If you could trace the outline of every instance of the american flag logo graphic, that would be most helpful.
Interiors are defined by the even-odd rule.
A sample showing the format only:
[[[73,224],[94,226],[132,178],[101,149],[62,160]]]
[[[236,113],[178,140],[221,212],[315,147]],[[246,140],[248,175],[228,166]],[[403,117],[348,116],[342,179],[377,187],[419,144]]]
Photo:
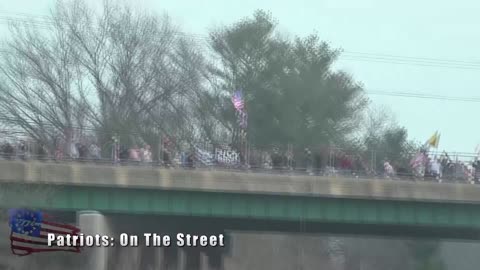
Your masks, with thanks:
[[[33,253],[62,251],[80,253],[80,247],[68,247],[53,245],[49,246],[47,238],[48,233],[53,233],[56,235],[78,235],[80,231],[77,227],[71,225],[58,223],[45,220],[45,217],[42,212],[23,209],[11,209],[9,212],[9,223],[11,230],[10,238],[11,246],[11,250],[14,255],[23,256],[29,255]]]

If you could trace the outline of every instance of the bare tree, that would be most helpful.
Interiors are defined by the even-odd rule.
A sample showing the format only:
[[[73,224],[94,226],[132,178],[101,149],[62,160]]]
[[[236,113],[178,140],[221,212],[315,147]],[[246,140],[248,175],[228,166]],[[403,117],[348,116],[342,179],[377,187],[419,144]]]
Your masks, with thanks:
[[[75,2],[68,6],[58,6],[57,18],[64,21],[73,37],[75,47],[77,52],[77,59],[96,94],[99,106],[89,108],[95,124],[99,125],[105,133],[116,132],[130,135],[134,129],[145,141],[159,136],[159,132],[177,136],[190,136],[194,129],[192,98],[202,92],[200,71],[202,66],[202,57],[190,42],[180,35],[167,16],[161,17],[135,11],[126,7],[119,7],[106,2],[102,13],[95,18],[95,12],[79,2]]]
[[[365,125],[364,127],[363,134],[365,138],[377,138],[381,136],[386,130],[397,127],[398,125],[392,111],[388,107],[382,106],[373,106],[367,109],[364,117],[364,121]]]
[[[202,77],[203,58],[192,42],[183,37],[167,16],[162,17],[135,10],[127,6],[114,5],[105,0],[102,11],[98,12],[90,8],[82,1],[58,1],[51,18],[51,26],[46,30],[23,26],[14,27],[1,67],[1,74],[7,84],[1,87],[0,103],[6,112],[7,117],[3,121],[10,124],[20,125],[39,141],[46,141],[60,131],[67,139],[72,137],[71,131],[86,125],[94,126],[103,141],[109,140],[113,134],[119,134],[123,142],[130,143],[150,142],[156,143],[160,134],[189,138],[195,137],[199,130],[196,110],[198,101],[203,91]]]
[[[74,126],[80,126],[84,124],[82,114],[82,105],[83,88],[79,87],[82,79],[76,71],[78,67],[76,63],[70,37],[64,32],[59,24],[54,24],[46,31],[34,26],[16,24],[11,26],[12,36],[7,43],[0,67],[0,76],[4,82],[0,87],[0,105],[3,111],[1,121],[8,125],[18,126],[28,132],[30,136],[43,143],[50,143],[57,134],[62,134],[67,138],[71,138],[73,134],[71,133]]]

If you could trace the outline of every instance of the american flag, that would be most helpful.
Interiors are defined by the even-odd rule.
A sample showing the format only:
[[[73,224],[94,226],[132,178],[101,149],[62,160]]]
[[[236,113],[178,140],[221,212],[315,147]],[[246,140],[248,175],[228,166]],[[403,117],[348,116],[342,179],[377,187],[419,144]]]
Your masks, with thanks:
[[[235,91],[232,97],[232,102],[234,106],[237,111],[243,111],[244,107],[244,102],[242,92],[241,90],[236,90],[238,91]]]
[[[25,256],[33,253],[61,251],[79,253],[81,248],[77,247],[58,246],[54,244],[49,247],[47,237],[48,233],[53,233],[56,235],[79,235],[80,230],[74,226],[65,224],[57,223],[45,220],[44,221],[45,215],[38,211],[34,211],[23,209],[11,209],[9,212],[9,224],[11,228],[10,240],[12,253],[19,256]]]
[[[411,164],[412,168],[417,168],[417,167],[425,165],[427,157],[423,153],[419,153],[410,161],[410,166]]]

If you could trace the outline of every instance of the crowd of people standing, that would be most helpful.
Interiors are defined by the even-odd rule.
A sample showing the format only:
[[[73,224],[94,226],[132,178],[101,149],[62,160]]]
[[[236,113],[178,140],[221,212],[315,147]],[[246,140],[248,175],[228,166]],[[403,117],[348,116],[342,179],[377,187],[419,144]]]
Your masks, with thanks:
[[[94,141],[87,140],[56,144],[52,148],[42,144],[33,143],[29,140],[21,139],[15,142],[7,141],[0,143],[0,158],[10,160],[15,159],[24,160],[31,159],[61,161],[67,160],[85,162],[139,165],[143,164],[170,167],[184,167],[191,168],[201,166],[239,165],[242,161],[242,153],[238,153],[233,149],[219,151],[219,147],[212,150],[205,150],[198,147],[186,147],[182,150],[175,149],[164,143],[155,156],[149,144],[134,144],[129,146],[112,143],[105,147],[101,147]],[[291,148],[281,152],[277,146],[270,151],[252,151],[249,155],[247,167],[251,169],[259,169],[273,171],[302,171],[311,175],[327,175],[332,176],[339,175],[359,177],[360,176],[377,177],[382,174],[358,155],[354,155],[341,151],[330,151],[330,156],[320,155],[306,147],[303,152],[294,154]],[[476,158],[469,162],[454,160],[446,153],[439,155],[430,155],[425,151],[421,151],[410,160],[410,169],[401,167],[397,164],[392,164],[387,157],[383,162],[383,177],[387,179],[413,179],[443,181],[460,181],[480,183],[480,160]]]
[[[439,155],[429,155],[427,151],[424,150],[415,155],[410,162],[411,169],[411,173],[403,171],[400,173],[396,172],[394,166],[391,165],[388,159],[385,159],[384,164],[384,176],[389,179],[410,177],[414,179],[427,180],[431,180],[440,182],[447,181],[463,182],[476,183],[480,183],[480,161],[478,156],[469,161],[454,160],[445,152]]]

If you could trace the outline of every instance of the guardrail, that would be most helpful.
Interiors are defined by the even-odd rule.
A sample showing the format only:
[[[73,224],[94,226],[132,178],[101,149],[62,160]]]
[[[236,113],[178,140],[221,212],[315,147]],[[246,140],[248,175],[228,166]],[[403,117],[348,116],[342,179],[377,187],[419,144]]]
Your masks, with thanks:
[[[76,159],[68,158],[56,159],[52,156],[18,155],[7,155],[0,153],[0,160],[25,161],[23,162],[35,161],[60,164],[64,163],[93,164],[100,166],[127,166],[142,167],[146,168],[151,167],[159,167],[173,169],[203,169],[220,171],[246,172],[251,173],[306,176],[326,176],[330,178],[341,177],[341,178],[360,179],[396,180],[403,181],[426,181],[442,183],[474,184],[479,182],[474,180],[473,174],[461,176],[451,176],[435,177],[428,175],[421,177],[414,176],[414,173],[404,173],[398,172],[391,176],[387,176],[383,174],[368,174],[362,170],[345,170],[328,167],[321,169],[298,167],[275,167],[267,168],[259,166],[236,164],[229,165],[221,164],[213,164],[209,166],[196,162],[183,164],[177,162],[167,163],[160,161],[154,161],[150,162],[126,160],[113,161],[112,159],[100,158],[80,158]]]

